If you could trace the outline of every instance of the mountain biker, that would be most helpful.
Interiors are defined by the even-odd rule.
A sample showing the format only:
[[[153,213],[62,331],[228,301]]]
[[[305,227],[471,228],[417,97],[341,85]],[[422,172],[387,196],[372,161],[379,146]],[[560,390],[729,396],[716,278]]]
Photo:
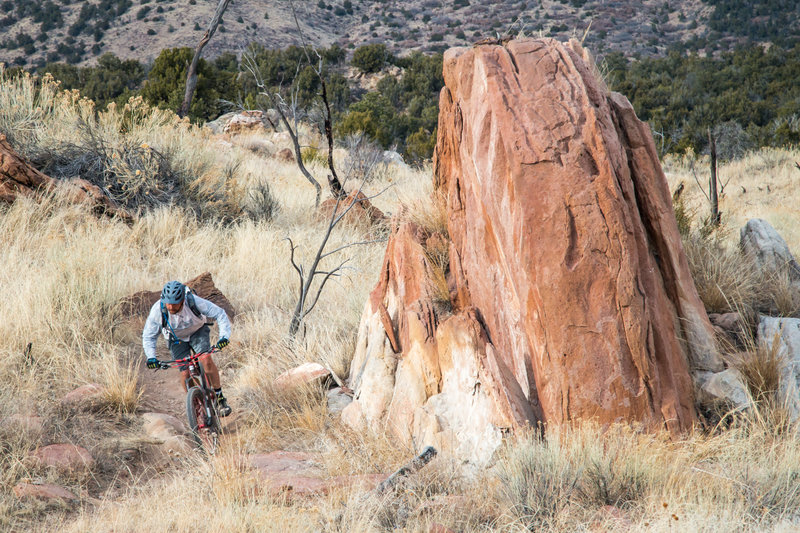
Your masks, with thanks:
[[[207,318],[216,320],[219,327],[219,340],[214,347],[221,349],[228,345],[231,328],[230,321],[224,309],[196,295],[183,284],[177,281],[170,281],[164,285],[160,300],[153,304],[143,330],[142,339],[148,369],[159,369],[159,363],[156,357],[156,343],[160,332],[165,336],[174,360],[181,359],[190,356],[190,347],[196,353],[208,352],[211,348]],[[218,369],[210,355],[206,354],[200,358],[211,386],[214,388],[219,406],[220,416],[227,416],[232,412],[222,391]],[[186,380],[189,376],[188,364],[179,366],[182,387],[186,390]]]

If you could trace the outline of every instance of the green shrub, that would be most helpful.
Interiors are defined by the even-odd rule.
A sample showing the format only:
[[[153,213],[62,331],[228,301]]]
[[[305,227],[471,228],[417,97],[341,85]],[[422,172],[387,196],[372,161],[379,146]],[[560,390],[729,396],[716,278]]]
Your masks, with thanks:
[[[385,44],[370,44],[359,47],[355,51],[351,63],[354,67],[365,73],[372,73],[380,71],[391,57]]]

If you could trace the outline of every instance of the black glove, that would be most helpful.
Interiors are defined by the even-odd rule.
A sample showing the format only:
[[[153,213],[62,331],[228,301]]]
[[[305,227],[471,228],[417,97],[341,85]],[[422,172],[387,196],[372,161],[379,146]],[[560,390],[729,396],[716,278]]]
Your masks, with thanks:
[[[147,361],[147,368],[150,369],[157,369],[160,367],[158,359],[153,357],[154,358],[148,358]]]
[[[226,338],[222,338],[220,339],[219,339],[216,345],[217,349],[222,349],[229,345],[229,340]]]

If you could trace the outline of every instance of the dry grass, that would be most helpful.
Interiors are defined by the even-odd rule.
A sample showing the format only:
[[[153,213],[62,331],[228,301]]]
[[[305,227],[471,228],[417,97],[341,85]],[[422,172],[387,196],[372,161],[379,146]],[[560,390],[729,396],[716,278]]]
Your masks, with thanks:
[[[351,431],[330,415],[318,388],[277,391],[272,381],[282,371],[305,361],[320,361],[341,376],[347,375],[358,321],[383,258],[383,243],[362,246],[353,253],[349,275],[328,285],[296,343],[286,342],[290,315],[297,298],[296,276],[288,261],[287,234],[299,245],[299,262],[315,253],[322,227],[313,217],[314,192],[294,166],[267,159],[243,148],[216,146],[200,132],[145,113],[130,117],[133,132],[154,132],[187,163],[226,174],[216,157],[242,163],[225,177],[246,191],[265,182],[278,209],[268,216],[227,224],[197,217],[190,209],[154,208],[131,225],[92,216],[85,207],[69,205],[59,194],[0,207],[0,339],[0,402],[9,408],[0,420],[0,529],[16,531],[348,531],[427,531],[434,522],[462,531],[586,530],[597,525],[608,530],[675,531],[678,523],[685,531],[736,531],[789,530],[799,519],[800,442],[794,425],[772,432],[752,417],[714,435],[695,434],[678,441],[617,427],[601,430],[593,424],[550,431],[543,442],[528,434],[509,441],[494,470],[471,472],[440,457],[385,497],[342,489],[310,500],[292,501],[263,493],[243,455],[280,448],[316,451],[329,475],[389,473],[408,461],[415,453],[378,428],[362,435]],[[118,300],[138,290],[159,288],[166,279],[189,279],[207,269],[238,310],[233,336],[237,349],[225,351],[221,364],[226,391],[242,418],[215,458],[192,456],[156,469],[150,465],[152,446],[143,440],[136,407],[140,400],[135,371],[140,360],[139,331],[115,319]],[[0,88],[0,129],[13,126],[19,144],[55,143],[74,134],[72,119],[56,94],[25,95],[26,84],[11,101],[6,81]],[[398,184],[373,202],[385,212],[398,212],[404,204],[430,233],[447,233],[444,211],[430,192],[430,170],[420,173],[404,170],[378,174],[368,185],[368,194]],[[87,447],[98,458],[98,466],[82,478],[31,467],[26,458],[37,445],[68,441]],[[36,478],[61,484],[83,495],[79,503],[68,506],[20,502],[10,492],[15,482]],[[92,380],[108,387],[101,411],[89,412],[57,404],[65,392]],[[46,421],[40,434],[24,431],[7,415],[38,414]],[[749,301],[757,290],[732,283],[717,300]],[[330,247],[362,239],[356,227],[342,227]],[[608,514],[606,504],[620,508],[629,525]],[[433,247],[432,264],[446,265],[444,251]],[[123,448],[137,451],[133,463],[121,460]],[[147,135],[136,142],[154,142]]]

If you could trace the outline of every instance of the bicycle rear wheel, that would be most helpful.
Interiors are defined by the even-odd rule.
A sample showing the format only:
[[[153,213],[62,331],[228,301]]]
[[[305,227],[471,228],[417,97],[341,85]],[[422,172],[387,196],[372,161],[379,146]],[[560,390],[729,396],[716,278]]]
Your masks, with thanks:
[[[188,390],[186,404],[187,416],[191,432],[195,442],[209,454],[214,454],[216,450],[217,442],[220,431],[219,424],[212,412],[210,420],[206,413],[206,403],[202,389],[198,387],[193,387]]]

